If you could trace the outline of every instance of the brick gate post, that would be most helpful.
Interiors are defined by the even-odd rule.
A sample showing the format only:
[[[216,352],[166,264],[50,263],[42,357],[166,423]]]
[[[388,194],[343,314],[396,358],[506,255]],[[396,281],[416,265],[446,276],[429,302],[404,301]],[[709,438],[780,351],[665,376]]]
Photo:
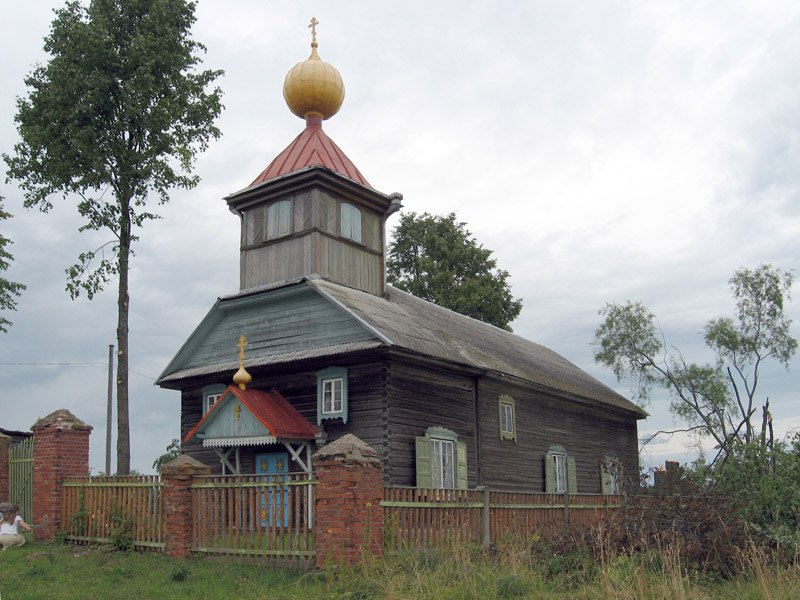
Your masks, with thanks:
[[[60,522],[63,492],[62,484],[67,476],[87,476],[89,472],[89,441],[92,428],[65,409],[60,409],[37,421],[31,428],[35,437],[34,446],[33,514],[24,517],[39,526],[34,529],[36,539],[51,540],[55,538],[57,530],[62,526]]]
[[[317,451],[312,458],[318,483],[315,490],[315,514],[314,519],[316,547],[316,567],[322,567],[329,563],[338,564],[359,562],[367,554],[377,557],[382,556],[383,514],[381,503],[383,499],[382,466],[376,451],[352,434],[348,434]]]
[[[163,502],[165,533],[165,553],[169,556],[176,558],[185,558],[189,556],[192,542],[193,510],[190,486],[195,475],[208,475],[211,471],[210,467],[186,455],[181,455],[160,467],[161,478],[164,484],[163,495]]]
[[[9,451],[11,442],[11,438],[4,434],[0,433],[0,502],[5,502],[10,500],[9,493],[10,493],[9,482]]]

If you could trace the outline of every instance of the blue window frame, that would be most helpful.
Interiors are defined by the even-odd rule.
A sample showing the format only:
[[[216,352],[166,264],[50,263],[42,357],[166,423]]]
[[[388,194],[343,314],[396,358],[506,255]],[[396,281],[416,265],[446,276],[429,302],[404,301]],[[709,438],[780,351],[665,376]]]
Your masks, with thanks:
[[[341,418],[346,424],[348,417],[348,382],[347,369],[340,367],[331,367],[317,372],[317,420],[319,425],[325,419],[336,419]]]

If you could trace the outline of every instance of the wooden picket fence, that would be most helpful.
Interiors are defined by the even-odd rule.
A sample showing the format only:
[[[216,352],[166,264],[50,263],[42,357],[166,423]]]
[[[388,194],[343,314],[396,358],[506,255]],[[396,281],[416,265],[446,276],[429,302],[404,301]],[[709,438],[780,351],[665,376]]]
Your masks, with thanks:
[[[32,436],[19,442],[11,444],[8,451],[9,483],[9,501],[19,506],[22,517],[32,523],[33,519],[33,477],[34,455],[34,437]],[[20,532],[29,542],[32,538],[32,533]]]
[[[164,530],[162,493],[163,485],[158,476],[98,477],[68,477],[63,484],[63,499],[61,513],[63,533],[68,541],[80,543],[125,543],[127,539],[135,547],[160,549],[164,548]]]
[[[302,563],[313,562],[315,547],[313,523],[313,488],[316,483],[305,472],[268,476],[262,475],[196,476],[191,485],[194,521],[191,551],[200,553],[238,555],[270,558]]]
[[[567,533],[581,531],[598,524],[622,504],[619,496],[577,494],[564,495],[492,491],[484,489],[466,490],[443,490],[397,487],[387,487],[384,491],[384,537],[387,547],[397,549],[433,546],[464,542],[487,545],[509,538],[522,539],[534,537],[551,538]]]
[[[387,548],[398,549],[440,546],[455,543],[496,544],[506,539],[550,538],[584,530],[599,523],[622,504],[619,496],[577,494],[563,495],[493,491],[482,488],[466,490],[423,489],[407,487],[385,487],[382,503],[384,540]],[[315,538],[313,506],[315,481],[306,472],[274,476],[257,475],[195,476],[190,486],[193,518],[191,551],[195,553],[257,557],[300,565],[314,564]],[[70,477],[64,482],[61,524],[66,540],[79,543],[111,543],[126,538],[136,547],[164,549],[163,484],[158,476],[132,476],[128,477]]]

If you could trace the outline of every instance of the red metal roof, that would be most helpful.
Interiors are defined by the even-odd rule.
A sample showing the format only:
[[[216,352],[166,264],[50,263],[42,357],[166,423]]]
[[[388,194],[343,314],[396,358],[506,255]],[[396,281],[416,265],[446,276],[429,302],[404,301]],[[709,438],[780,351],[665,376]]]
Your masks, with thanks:
[[[253,186],[309,166],[320,166],[335,172],[367,187],[372,187],[352,162],[344,153],[322,130],[322,118],[310,115],[306,119],[307,124],[305,130],[284,150],[272,161],[269,165],[251,184]]]
[[[229,385],[218,401],[203,417],[197,425],[185,436],[183,443],[187,443],[200,430],[217,408],[221,406],[225,397],[232,393],[254,416],[259,422],[265,426],[272,436],[278,439],[293,439],[304,440],[313,439],[318,430],[314,425],[308,422],[275,388],[270,393],[257,389],[252,389],[241,390],[237,385]]]

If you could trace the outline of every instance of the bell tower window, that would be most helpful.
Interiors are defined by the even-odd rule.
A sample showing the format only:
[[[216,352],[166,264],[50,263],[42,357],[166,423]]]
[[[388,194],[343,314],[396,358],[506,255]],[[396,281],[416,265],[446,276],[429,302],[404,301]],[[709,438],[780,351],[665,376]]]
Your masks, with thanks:
[[[356,242],[362,243],[361,226],[361,213],[360,209],[353,205],[348,203],[341,203],[341,236]]]
[[[267,210],[267,225],[266,229],[267,233],[266,238],[268,240],[289,235],[291,232],[291,200],[281,200],[270,205]]]

